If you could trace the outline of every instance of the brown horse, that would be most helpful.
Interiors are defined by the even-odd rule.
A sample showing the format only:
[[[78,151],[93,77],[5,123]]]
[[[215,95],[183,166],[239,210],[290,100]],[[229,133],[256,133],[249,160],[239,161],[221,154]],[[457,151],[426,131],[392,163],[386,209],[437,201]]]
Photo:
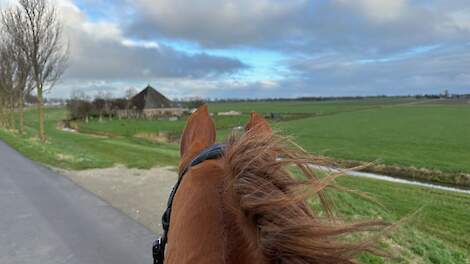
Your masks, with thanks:
[[[328,183],[316,178],[309,166],[311,158],[302,152],[288,147],[282,138],[274,134],[267,121],[257,114],[253,113],[244,133],[238,137],[231,137],[225,148],[225,154],[220,158],[205,161],[189,169],[181,182],[173,201],[165,260],[166,264],[210,263],[355,263],[354,259],[357,253],[372,250],[371,243],[361,242],[354,243],[343,237],[355,232],[369,230],[380,225],[379,221],[346,225],[332,219],[329,204],[323,192]],[[200,152],[216,142],[216,129],[206,106],[202,106],[189,119],[183,134],[181,144],[180,178],[183,171]],[[309,194],[317,194],[326,216],[320,217],[305,201]],[[297,166],[303,173],[302,181],[297,177],[292,176],[289,169],[293,165]]]

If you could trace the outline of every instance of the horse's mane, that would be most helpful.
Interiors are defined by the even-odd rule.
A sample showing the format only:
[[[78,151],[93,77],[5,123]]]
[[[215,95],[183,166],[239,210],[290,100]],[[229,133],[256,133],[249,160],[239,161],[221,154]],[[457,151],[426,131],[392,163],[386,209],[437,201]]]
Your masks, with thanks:
[[[352,239],[350,235],[360,232],[381,229],[382,221],[372,221],[347,224],[335,219],[331,203],[324,190],[331,186],[332,177],[318,178],[313,169],[309,166],[315,158],[289,142],[286,138],[270,133],[260,133],[250,130],[239,136],[232,136],[227,145],[226,152],[224,159],[225,165],[226,180],[224,188],[225,204],[234,214],[239,216],[233,228],[239,228],[238,232],[255,241],[247,244],[258,251],[268,263],[356,263],[355,258],[358,253],[366,251],[376,253],[376,249],[373,245],[375,241]],[[307,204],[306,199],[315,196],[320,200],[320,210],[314,210]],[[293,167],[297,167],[300,175],[291,173]],[[248,222],[253,228],[245,228]],[[246,234],[250,232],[256,234]]]

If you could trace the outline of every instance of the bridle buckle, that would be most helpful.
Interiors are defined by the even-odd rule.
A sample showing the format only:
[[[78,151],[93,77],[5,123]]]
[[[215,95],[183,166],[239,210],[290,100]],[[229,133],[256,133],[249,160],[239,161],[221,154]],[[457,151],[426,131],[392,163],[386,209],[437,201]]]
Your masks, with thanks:
[[[162,241],[162,237],[161,237],[154,241],[152,249],[154,264],[163,264],[164,262],[164,250]]]

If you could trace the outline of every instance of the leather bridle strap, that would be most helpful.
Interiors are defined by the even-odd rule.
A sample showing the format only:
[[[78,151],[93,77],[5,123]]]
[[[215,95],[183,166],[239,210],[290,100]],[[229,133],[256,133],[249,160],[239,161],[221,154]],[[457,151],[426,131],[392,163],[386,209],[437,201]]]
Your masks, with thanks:
[[[173,201],[177,191],[184,177],[191,168],[207,160],[211,160],[218,159],[224,155],[225,145],[221,144],[215,144],[205,149],[198,155],[182,170],[177,182],[173,188],[170,194],[169,199],[167,203],[167,207],[162,217],[162,221],[163,233],[159,239],[154,242],[153,247],[153,252],[154,264],[164,264],[165,251],[166,245],[168,241],[168,234],[170,226],[171,213]]]

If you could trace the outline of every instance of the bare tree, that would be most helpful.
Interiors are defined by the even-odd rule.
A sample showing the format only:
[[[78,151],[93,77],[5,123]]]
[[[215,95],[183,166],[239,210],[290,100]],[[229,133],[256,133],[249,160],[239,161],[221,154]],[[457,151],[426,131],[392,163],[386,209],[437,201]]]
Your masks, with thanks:
[[[0,41],[0,58],[1,56],[0,65],[0,82],[3,83],[5,94],[9,96],[12,115],[12,122],[15,123],[13,112],[15,106],[18,107],[19,121],[19,129],[20,133],[24,133],[24,108],[25,96],[29,94],[32,88],[30,80],[30,72],[31,67],[26,58],[24,53],[15,43],[13,38],[8,34],[2,33],[2,38]]]
[[[70,115],[69,118],[73,120],[78,119],[84,119],[87,124],[91,113],[93,106],[91,102],[90,103],[90,99],[83,91],[77,90],[73,90],[71,94],[70,98],[67,102],[66,106]]]
[[[104,103],[102,110],[102,111],[100,114],[100,122],[102,121],[103,115],[103,114],[109,118],[111,121],[112,117],[112,104],[114,97],[112,92],[108,91],[99,91],[95,97],[95,101],[97,99],[102,99]]]
[[[10,90],[7,82],[5,79],[6,73],[7,75],[7,70],[5,66],[5,61],[4,57],[5,55],[5,51],[4,36],[0,30],[0,86],[0,124],[3,128],[4,127],[8,126],[7,107],[7,103],[9,96]]]
[[[6,32],[14,39],[14,44],[20,48],[31,68],[31,73],[35,88],[38,101],[39,123],[39,135],[41,142],[45,143],[46,137],[45,133],[44,96],[44,91],[51,89],[64,73],[68,56],[68,48],[63,38],[62,25],[59,19],[56,7],[46,0],[19,0],[19,6],[3,13],[3,22]]]
[[[128,100],[135,96],[137,94],[137,90],[135,88],[132,87],[128,88],[125,92],[125,98]]]
[[[14,78],[16,68],[15,62],[12,56],[11,47],[12,46],[10,40],[2,34],[2,38],[0,40],[0,89],[2,113],[2,122],[6,127],[10,128],[14,128],[15,126],[14,108],[16,103],[15,98],[15,87]]]

